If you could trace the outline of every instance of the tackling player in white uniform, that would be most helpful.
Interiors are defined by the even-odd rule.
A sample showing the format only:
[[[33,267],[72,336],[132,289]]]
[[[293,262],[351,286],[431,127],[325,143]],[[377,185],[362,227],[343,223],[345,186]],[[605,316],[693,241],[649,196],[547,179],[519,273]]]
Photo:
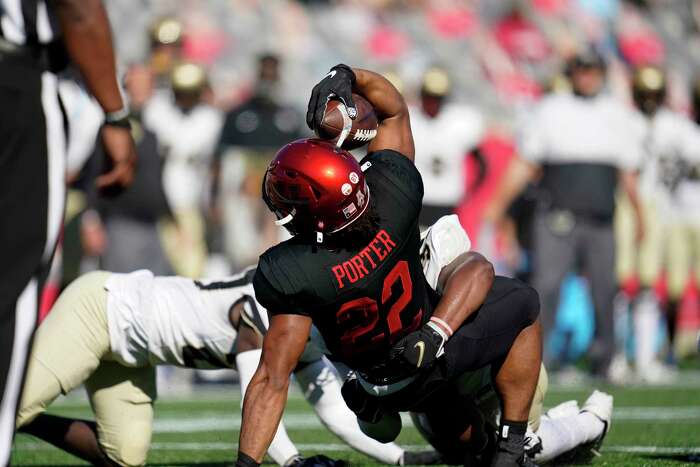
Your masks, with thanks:
[[[243,393],[257,367],[261,353],[261,337],[268,325],[267,313],[255,300],[251,282],[254,268],[224,280],[204,282],[178,277],[155,277],[148,271],[120,274],[94,272],[81,277],[66,289],[36,335],[17,424],[21,429],[97,465],[144,465],[152,433],[153,403],[156,398],[155,366],[160,364],[206,369],[238,367]],[[321,420],[331,431],[356,449],[386,464],[427,463],[440,458],[434,453],[407,453],[395,444],[380,444],[359,431],[355,416],[346,406],[340,394],[340,380],[331,364],[310,345],[295,374],[303,394],[314,407]],[[97,423],[69,419],[44,414],[46,407],[58,396],[69,392],[81,384],[85,385]],[[281,423],[268,453],[279,465],[344,465],[321,456],[303,460]]]

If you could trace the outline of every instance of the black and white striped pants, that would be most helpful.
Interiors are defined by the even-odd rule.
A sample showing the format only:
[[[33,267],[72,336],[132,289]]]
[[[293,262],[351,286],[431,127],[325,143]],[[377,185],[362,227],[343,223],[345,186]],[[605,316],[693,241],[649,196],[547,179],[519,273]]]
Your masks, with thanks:
[[[0,466],[8,465],[15,426],[15,414],[21,393],[27,359],[37,321],[40,294],[55,248],[63,216],[65,192],[65,158],[66,142],[64,121],[57,93],[57,80],[55,75],[41,70],[32,60],[22,57],[0,55],[0,182]]]

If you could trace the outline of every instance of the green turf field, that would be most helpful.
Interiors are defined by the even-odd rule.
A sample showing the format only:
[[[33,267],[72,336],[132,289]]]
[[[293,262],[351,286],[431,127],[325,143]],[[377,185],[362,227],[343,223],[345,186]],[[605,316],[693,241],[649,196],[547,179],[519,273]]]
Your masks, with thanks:
[[[668,465],[673,466],[700,464],[700,383],[696,379],[681,386],[651,388],[647,387],[603,388],[615,395],[615,411],[611,431],[603,448],[603,456],[595,460],[595,465],[620,466]],[[187,398],[160,400],[156,407],[155,433],[149,458],[149,465],[166,466],[223,466],[232,465],[240,420],[238,388],[228,391],[200,391]],[[290,436],[304,454],[322,453],[329,456],[349,460],[352,465],[380,465],[363,455],[352,451],[322,427],[300,394],[292,393],[285,418]],[[12,466],[54,466],[85,465],[75,458],[29,436],[19,435],[16,440],[12,460]],[[551,387],[546,400],[548,407],[573,398],[583,401],[590,392],[589,388],[576,390],[559,387]],[[80,398],[58,401],[52,408],[53,413],[71,416],[90,416],[87,404]],[[419,449],[425,446],[414,428],[406,425],[398,441],[409,449]]]

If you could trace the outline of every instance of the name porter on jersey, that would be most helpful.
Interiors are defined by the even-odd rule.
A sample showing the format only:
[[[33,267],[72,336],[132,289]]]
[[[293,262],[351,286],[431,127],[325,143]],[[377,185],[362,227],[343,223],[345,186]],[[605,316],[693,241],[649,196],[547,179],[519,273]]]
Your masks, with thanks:
[[[363,249],[359,253],[348,260],[332,267],[332,272],[337,280],[339,289],[344,288],[347,282],[353,284],[364,277],[377,268],[393,249],[397,246],[385,229],[383,229],[378,232],[373,240]]]

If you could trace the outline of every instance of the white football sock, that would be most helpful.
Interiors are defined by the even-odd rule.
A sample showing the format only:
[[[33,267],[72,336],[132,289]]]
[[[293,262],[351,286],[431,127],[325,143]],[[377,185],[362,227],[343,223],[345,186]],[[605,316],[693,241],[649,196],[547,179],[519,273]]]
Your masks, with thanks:
[[[655,361],[655,345],[656,337],[660,322],[660,312],[658,303],[654,296],[653,291],[642,291],[635,304],[634,309],[635,355],[635,365],[638,370],[642,370]]]
[[[364,434],[360,429],[355,414],[347,407],[341,394],[342,381],[331,363],[323,358],[315,362],[309,364],[300,370],[295,372],[295,376],[307,401],[311,404],[324,425],[332,432],[353,448],[385,464],[398,464],[402,459],[404,450],[394,443],[380,443]]]
[[[295,446],[289,438],[282,422],[280,422],[274,437],[268,449],[269,456],[279,465],[283,465],[290,459],[299,455],[299,452]],[[236,363],[240,381],[241,393],[244,398],[245,392],[258,366],[262,353],[261,349],[241,352],[236,355]]]
[[[542,462],[547,462],[566,452],[571,450],[578,446],[592,441],[602,434],[605,426],[603,422],[593,414],[588,412],[581,412],[577,414],[556,418],[551,418],[547,416],[542,416],[539,428],[536,433],[542,441],[542,451],[535,455],[535,461]]]

